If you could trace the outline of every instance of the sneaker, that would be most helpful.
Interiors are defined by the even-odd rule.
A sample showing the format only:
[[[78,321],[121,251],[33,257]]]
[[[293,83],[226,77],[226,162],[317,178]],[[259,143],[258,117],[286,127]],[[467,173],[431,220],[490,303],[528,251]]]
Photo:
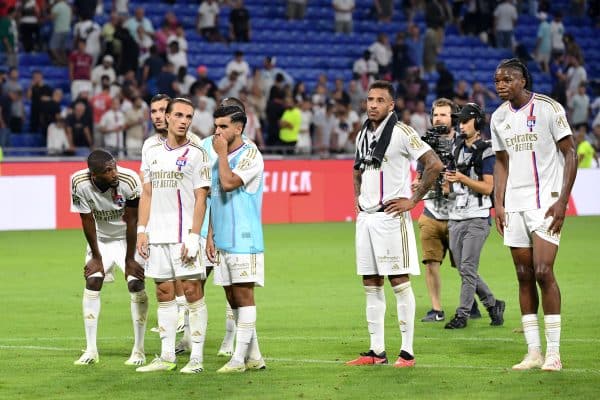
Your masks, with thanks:
[[[74,361],[74,365],[90,365],[97,364],[99,361],[99,356],[97,352],[91,352],[86,350],[78,360]]]
[[[544,358],[541,353],[536,351],[537,352],[530,352],[526,354],[524,358],[520,363],[513,365],[512,370],[527,370],[541,368],[544,363]]]
[[[246,370],[262,370],[266,369],[266,364],[263,358],[262,357],[259,359],[247,359],[245,363],[245,366]]]
[[[452,320],[447,323],[444,328],[447,329],[461,329],[466,328],[467,324],[467,317],[456,315],[455,315]]]
[[[126,365],[130,365],[141,366],[145,364],[146,362],[146,358],[144,353],[139,351],[138,351],[133,350],[131,354],[130,358],[123,363]]]
[[[233,350],[223,350],[222,348],[218,350],[217,357],[231,357],[233,354]]]
[[[184,332],[185,326],[185,318],[188,312],[187,307],[183,307],[179,310],[178,314],[178,318],[177,322],[176,333],[180,333]]]
[[[473,305],[470,312],[469,319],[480,319],[482,316],[480,311],[478,307],[477,301],[474,300]]]
[[[407,368],[414,367],[415,365],[415,360],[414,358],[410,360],[405,359],[400,356],[399,356],[395,363],[392,365],[396,368]]]
[[[560,359],[560,355],[557,353],[553,354],[547,354],[545,360],[545,361],[541,367],[542,371],[560,371],[562,368],[562,364]]]
[[[147,372],[166,371],[170,371],[175,370],[177,366],[175,362],[170,362],[163,359],[157,356],[151,363],[145,366],[139,367],[135,370],[138,372]]]
[[[427,312],[427,313],[425,317],[421,319],[421,322],[440,322],[445,320],[445,314],[443,310],[440,311],[432,309]]]
[[[495,326],[499,326],[503,325],[504,321],[503,315],[505,308],[505,302],[501,300],[496,299],[496,302],[494,306],[488,307],[488,312],[491,319],[490,325]]]
[[[346,365],[350,366],[369,365],[377,365],[388,364],[388,362],[385,351],[377,355],[372,349],[367,352],[360,353],[360,357],[350,361],[346,362]]]
[[[231,360],[218,370],[217,369],[217,373],[241,373],[245,372],[246,368],[245,364],[237,364]]]
[[[190,351],[191,346],[189,342],[189,341],[182,339],[177,342],[177,343],[175,347],[175,354],[178,355]]]
[[[199,373],[204,371],[202,362],[199,359],[193,358],[180,370],[181,373],[188,374],[194,374]]]

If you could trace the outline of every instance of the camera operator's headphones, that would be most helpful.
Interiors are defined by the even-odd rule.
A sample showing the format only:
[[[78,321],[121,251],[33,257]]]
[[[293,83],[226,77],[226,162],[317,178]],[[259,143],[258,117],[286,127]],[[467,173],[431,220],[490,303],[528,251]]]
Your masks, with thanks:
[[[450,106],[451,112],[451,123],[452,127],[456,126],[458,122],[458,118],[454,115],[459,112],[459,108],[453,101],[447,98],[442,97],[435,100],[432,105],[430,113],[430,122],[433,126],[433,119],[434,109],[437,107]]]

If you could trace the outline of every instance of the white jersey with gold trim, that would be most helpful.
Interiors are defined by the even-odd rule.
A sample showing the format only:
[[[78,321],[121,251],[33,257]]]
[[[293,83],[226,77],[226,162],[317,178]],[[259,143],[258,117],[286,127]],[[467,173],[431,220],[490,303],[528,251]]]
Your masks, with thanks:
[[[493,150],[508,152],[509,168],[505,199],[505,210],[510,213],[550,207],[558,198],[562,189],[564,158],[558,149],[557,142],[572,133],[567,120],[564,109],[558,102],[544,95],[532,93],[530,101],[518,110],[513,109],[509,102],[505,102],[493,113],[490,124]]]
[[[144,183],[152,183],[152,196],[150,208],[150,216],[147,227],[149,234],[149,243],[153,244],[170,243],[180,243],[191,228],[195,201],[194,190],[203,187],[211,187],[211,173],[208,156],[206,150],[188,140],[186,144],[180,147],[173,149],[168,146],[166,142],[156,143],[148,148],[145,157],[146,167],[142,171]]]
[[[140,171],[147,169],[146,160],[146,154],[149,148],[158,144],[162,144],[166,140],[166,136],[156,133],[146,139],[143,143],[141,153],[141,158]],[[196,135],[189,131],[188,130],[187,137],[192,143],[201,146],[202,139]]]
[[[139,177],[133,170],[117,166],[119,185],[115,188],[110,188],[102,193],[93,183],[88,168],[75,172],[71,177],[71,212],[84,214],[92,213],[95,219],[98,239],[124,239],[126,235],[126,225],[123,218],[127,201],[138,199],[141,193],[141,185]]]

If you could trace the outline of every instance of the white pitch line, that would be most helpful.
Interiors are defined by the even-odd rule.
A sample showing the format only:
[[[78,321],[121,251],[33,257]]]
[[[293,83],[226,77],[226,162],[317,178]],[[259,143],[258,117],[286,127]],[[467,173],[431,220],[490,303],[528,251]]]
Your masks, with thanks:
[[[428,364],[417,364],[417,368],[422,369],[453,369],[476,370],[499,371],[504,371],[508,369],[507,367],[473,366],[465,365],[450,365],[436,364],[432,365]],[[338,365],[343,366],[343,362],[336,360],[304,359],[282,358],[275,358],[267,357],[265,361],[299,364],[297,363]],[[0,345],[0,349],[9,350],[25,350],[48,351],[75,352],[79,349],[41,346],[22,346],[18,345],[14,346],[8,345]],[[600,370],[592,369],[577,369],[565,368],[561,373],[588,374],[600,374]],[[386,367],[391,367],[391,365],[381,366],[380,365],[373,368]]]

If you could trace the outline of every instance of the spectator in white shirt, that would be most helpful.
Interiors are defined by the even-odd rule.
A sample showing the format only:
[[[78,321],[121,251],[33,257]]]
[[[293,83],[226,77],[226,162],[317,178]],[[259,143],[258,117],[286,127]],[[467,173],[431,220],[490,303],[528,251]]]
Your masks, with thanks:
[[[494,24],[496,39],[496,47],[511,49],[512,47],[512,42],[514,27],[518,17],[517,11],[511,0],[505,0],[498,5],[494,11]]]
[[[335,32],[340,33],[349,34],[353,32],[353,18],[352,14],[355,8],[355,0],[332,0],[332,6],[334,10]]]
[[[431,128],[431,122],[429,114],[426,111],[425,103],[422,101],[418,101],[415,110],[410,117],[410,126],[420,135],[418,136],[423,136],[428,129]]]
[[[187,53],[183,51],[179,48],[179,44],[176,40],[169,43],[168,46],[167,59],[173,66],[173,70],[177,72],[181,67],[188,68],[188,62]]]
[[[189,130],[194,134],[201,138],[205,138],[211,135],[213,127],[214,121],[212,114],[212,112],[207,109],[207,102],[205,98],[197,98],[197,107],[194,112],[191,124]]]
[[[198,31],[208,42],[223,41],[223,39],[219,32],[218,27],[219,6],[217,1],[211,0],[203,0],[198,9],[196,25]]]
[[[96,66],[92,70],[91,75],[91,79],[93,86],[93,94],[96,95],[102,91],[101,81],[103,76],[108,76],[109,80],[108,84],[110,85],[116,81],[116,73],[113,67],[114,60],[111,55],[105,55],[102,59],[102,63]]]
[[[47,147],[48,155],[59,155],[67,153],[74,152],[75,150],[70,144],[67,138],[66,129],[66,125],[65,120],[63,116],[57,113],[56,121],[52,123],[48,126],[47,133]]]
[[[382,77],[389,72],[390,65],[392,57],[392,51],[387,34],[383,33],[379,33],[375,42],[369,47],[369,51],[370,51],[374,60],[378,66],[378,71],[379,77]]]
[[[251,71],[249,65],[245,59],[243,58],[244,56],[243,52],[238,50],[239,51],[235,51],[233,59],[227,63],[225,70],[225,74],[228,75],[233,71],[236,71],[238,74],[238,78],[243,84],[245,87],[247,84],[249,76]]]
[[[107,150],[114,154],[119,154],[120,157],[123,153],[123,133],[125,126],[125,115],[120,109],[121,103],[119,97],[114,97],[111,104],[111,109],[105,112],[100,121],[100,125],[99,129],[104,138],[104,144]]]

